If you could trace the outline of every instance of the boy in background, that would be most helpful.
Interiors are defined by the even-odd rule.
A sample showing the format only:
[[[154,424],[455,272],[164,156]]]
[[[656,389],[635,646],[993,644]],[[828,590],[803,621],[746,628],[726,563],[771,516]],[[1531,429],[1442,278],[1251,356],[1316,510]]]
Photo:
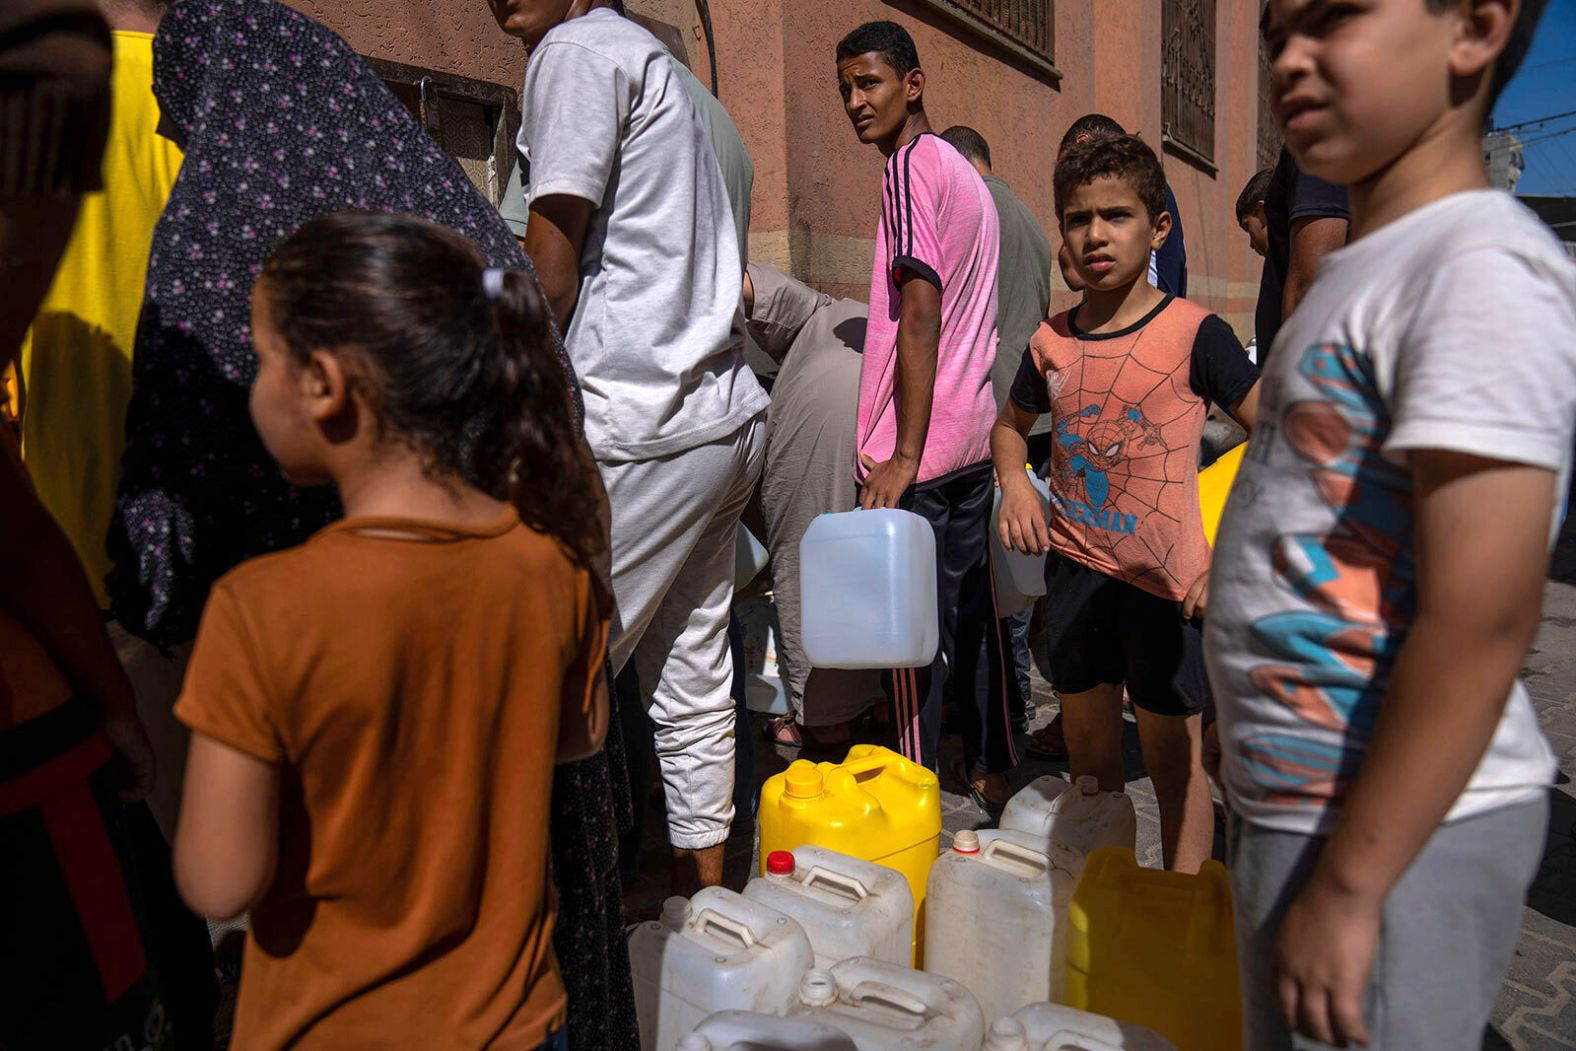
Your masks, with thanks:
[[[1252,250],[1262,258],[1266,256],[1269,244],[1265,206],[1265,199],[1274,171],[1271,167],[1256,172],[1244,187],[1236,202],[1235,213],[1239,228],[1248,236]]]
[[[1150,255],[1161,248],[1170,231],[1161,164],[1138,137],[1100,135],[1070,146],[1058,161],[1053,182],[1061,233],[1085,290],[1082,304],[1041,324],[1022,358],[1017,380],[991,436],[1002,496],[1000,528],[1004,545],[1027,554],[1048,552],[1045,626],[1053,681],[1060,695],[1072,777],[1096,776],[1104,792],[1124,789],[1121,749],[1123,685],[1134,702],[1145,765],[1153,780],[1160,812],[1165,867],[1194,873],[1209,856],[1213,837],[1213,811],[1201,761],[1202,719],[1208,700],[1198,620],[1206,609],[1210,550],[1203,533],[1197,486],[1200,437],[1210,403],[1222,405],[1251,430],[1256,410],[1258,374],[1227,324],[1204,308],[1162,292],[1147,281]],[[1054,419],[1050,521],[1022,469],[1028,432],[1042,413]]]
[[[1550,233],[1513,198],[1489,187],[1479,136],[1496,97],[1529,48],[1540,0],[1387,0],[1340,8],[1312,0],[1271,0],[1266,37],[1273,57],[1275,111],[1296,161],[1307,174],[1348,188],[1353,239],[1322,260],[1317,278],[1280,332],[1266,375],[1263,409],[1222,523],[1208,626],[1208,663],[1219,707],[1224,779],[1233,807],[1233,879],[1248,1048],[1327,1046],[1476,1050],[1517,943],[1523,901],[1544,845],[1553,757],[1517,672],[1537,630],[1552,531],[1569,474],[1576,419],[1576,273]]]
[[[844,106],[860,142],[877,147],[886,160],[855,434],[861,507],[899,508],[923,515],[933,526],[936,539],[941,643],[929,668],[893,670],[890,682],[902,752],[936,770],[945,675],[962,684],[974,683],[983,638],[989,673],[958,710],[967,768],[954,771],[981,806],[1004,804],[1010,793],[1003,774],[1015,764],[1007,706],[1004,653],[989,570],[988,517],[994,501],[988,430],[996,409],[989,378],[997,340],[998,219],[988,188],[959,152],[932,132],[923,104],[925,78],[910,34],[892,22],[871,22],[849,33],[836,47],[837,73]]]

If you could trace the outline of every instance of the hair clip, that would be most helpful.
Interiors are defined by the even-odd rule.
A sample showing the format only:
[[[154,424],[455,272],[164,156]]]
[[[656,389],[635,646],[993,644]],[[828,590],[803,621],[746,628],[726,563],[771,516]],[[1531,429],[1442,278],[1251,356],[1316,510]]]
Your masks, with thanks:
[[[487,267],[482,273],[481,278],[484,295],[490,301],[496,302],[501,298],[504,286],[505,269],[496,267]]]

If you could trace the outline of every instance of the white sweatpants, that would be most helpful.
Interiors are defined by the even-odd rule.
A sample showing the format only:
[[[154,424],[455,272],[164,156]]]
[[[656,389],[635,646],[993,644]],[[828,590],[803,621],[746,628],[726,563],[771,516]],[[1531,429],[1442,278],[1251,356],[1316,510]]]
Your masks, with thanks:
[[[598,463],[612,508],[612,572],[615,601],[610,648],[615,675],[632,656],[655,728],[655,748],[665,789],[670,841],[677,848],[700,849],[725,842],[733,816],[735,713],[731,694],[732,662],[726,633],[734,588],[736,526],[761,472],[765,445],[764,412],[724,439],[662,459]]]

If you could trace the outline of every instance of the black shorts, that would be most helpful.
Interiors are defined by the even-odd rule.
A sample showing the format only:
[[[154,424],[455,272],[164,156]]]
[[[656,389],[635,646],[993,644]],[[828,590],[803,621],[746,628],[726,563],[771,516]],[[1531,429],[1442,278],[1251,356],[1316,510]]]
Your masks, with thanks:
[[[1087,691],[1104,684],[1125,684],[1134,705],[1154,714],[1183,716],[1204,712],[1211,702],[1202,652],[1201,621],[1183,619],[1179,601],[1163,599],[1130,584],[1110,577],[1053,551],[1047,557],[1044,625],[1054,688],[1062,695]]]

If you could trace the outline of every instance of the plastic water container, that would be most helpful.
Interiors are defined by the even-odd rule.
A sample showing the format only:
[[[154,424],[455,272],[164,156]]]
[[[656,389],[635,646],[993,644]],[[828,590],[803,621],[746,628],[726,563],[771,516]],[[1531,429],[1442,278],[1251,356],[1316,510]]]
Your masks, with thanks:
[[[852,1038],[860,1051],[980,1051],[985,1031],[984,1015],[971,994],[955,981],[876,960],[857,958],[841,962],[829,970],[812,970],[802,978],[798,1003],[790,1012],[790,1016],[811,1018],[834,1026]]]
[[[928,875],[938,853],[941,828],[940,785],[935,773],[888,749],[872,745],[854,745],[841,764],[794,761],[787,770],[768,779],[763,786],[757,815],[762,871],[771,852],[816,846],[896,870],[906,878],[915,906],[913,955],[917,963],[923,940],[924,900]]]
[[[899,510],[887,509],[824,514],[813,520],[800,543],[802,648],[813,667],[852,669],[919,667],[931,664],[939,643],[935,538],[931,525],[919,515]]]
[[[766,873],[748,882],[743,895],[794,919],[808,935],[818,968],[825,969],[851,957],[869,957],[904,966],[912,962],[914,907],[913,896],[903,875],[896,870],[816,846],[802,846],[792,851],[774,851],[766,857]]]
[[[747,528],[741,524],[736,527],[735,568],[735,591],[741,590],[756,577],[768,562],[768,553],[765,547]]]
[[[1212,548],[1226,501],[1247,447],[1247,443],[1242,443],[1223,454],[1209,467],[1199,474],[1198,481],[1199,500],[1204,531],[1207,540]]]
[[[1177,1051],[1172,1043],[1152,1029],[1054,1003],[1036,1003],[993,1022],[987,1034],[986,1051]]]
[[[1180,1051],[1238,1051],[1241,1046],[1240,996],[1228,872],[1218,861],[1207,861],[1198,875],[1139,868],[1131,849],[1110,846],[1091,853],[1070,903],[1066,1004],[1155,1029],[1173,1042]]]
[[[750,711],[773,715],[784,715],[790,711],[790,702],[777,655],[777,640],[780,631],[774,601],[766,595],[757,593],[735,602],[733,612],[742,629],[745,672],[745,691],[746,703]]]
[[[1037,598],[1046,595],[1045,568],[1045,555],[1030,555],[1010,550],[1002,543],[1000,532],[1001,489],[995,490],[991,522],[990,555],[996,600],[996,612],[1001,618],[1015,615],[1032,606]],[[1028,476],[1041,500],[1043,515],[1049,516],[1049,484],[1029,470]]]
[[[1081,873],[1084,861],[1093,850],[1108,846],[1124,846],[1131,850],[1136,847],[1136,816],[1132,799],[1123,792],[1100,792],[1097,778],[1089,776],[1079,778],[1076,786],[1053,774],[1033,780],[1010,799],[1003,811],[998,827],[1027,833],[1046,846],[1058,844],[1073,851],[1078,858],[1074,872],[1075,876]]]
[[[680,1040],[676,1051],[858,1051],[854,1041],[847,1035],[830,1025],[807,1018],[788,1018],[749,1012],[727,1011],[711,1015],[691,1034]]]
[[[1006,1015],[1030,1003],[1061,998],[1066,959],[1066,908],[1076,882],[1076,855],[1057,844],[1048,849],[1025,832],[986,830],[956,833],[952,849],[940,854],[929,878],[925,960],[927,971],[957,980],[972,992],[988,1018]]]
[[[725,1010],[744,1010],[783,1015],[796,1001],[801,977],[814,965],[813,953],[804,931],[791,918],[721,887],[701,889],[691,900],[675,897],[666,900],[661,920],[638,924],[629,935],[629,949],[642,1051],[673,1051],[680,1039],[713,1013]]]

